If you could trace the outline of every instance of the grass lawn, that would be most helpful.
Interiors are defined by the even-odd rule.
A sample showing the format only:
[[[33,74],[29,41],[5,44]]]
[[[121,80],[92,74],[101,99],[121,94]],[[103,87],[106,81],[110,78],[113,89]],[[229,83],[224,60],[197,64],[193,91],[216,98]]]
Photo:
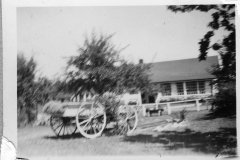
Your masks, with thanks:
[[[31,159],[31,157],[54,156],[64,156],[69,155],[73,156],[88,155],[160,155],[205,155],[214,155],[218,154],[227,155],[236,155],[237,146],[236,135],[236,117],[216,117],[210,114],[208,110],[198,112],[194,111],[189,112],[187,118],[190,123],[191,130],[184,132],[164,132],[160,133],[151,131],[152,129],[159,125],[165,125],[164,119],[169,118],[169,117],[164,111],[163,116],[142,117],[140,114],[139,119],[138,127],[134,133],[130,136],[111,136],[109,137],[104,134],[102,137],[94,139],[87,139],[79,134],[74,135],[73,137],[57,138],[51,130],[50,127],[45,126],[33,127],[29,127],[18,129],[18,157],[23,157]]]

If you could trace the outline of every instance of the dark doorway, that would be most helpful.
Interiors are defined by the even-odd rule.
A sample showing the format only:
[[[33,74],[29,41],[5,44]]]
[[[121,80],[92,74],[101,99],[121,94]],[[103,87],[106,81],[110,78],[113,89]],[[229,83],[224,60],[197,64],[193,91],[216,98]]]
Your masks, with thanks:
[[[151,95],[150,97],[149,95],[149,103],[155,103],[155,96]]]

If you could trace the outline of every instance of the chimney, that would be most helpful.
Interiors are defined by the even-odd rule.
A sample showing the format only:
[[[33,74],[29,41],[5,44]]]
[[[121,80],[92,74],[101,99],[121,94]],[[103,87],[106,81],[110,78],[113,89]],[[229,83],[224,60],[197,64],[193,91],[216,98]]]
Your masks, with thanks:
[[[143,64],[143,59],[139,59],[139,64]]]

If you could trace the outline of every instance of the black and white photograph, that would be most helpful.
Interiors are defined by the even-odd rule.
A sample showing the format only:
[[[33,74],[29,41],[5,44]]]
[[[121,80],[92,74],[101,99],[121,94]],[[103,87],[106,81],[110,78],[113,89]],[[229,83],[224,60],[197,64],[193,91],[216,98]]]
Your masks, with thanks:
[[[73,157],[77,158],[95,156],[153,156],[162,158],[170,156],[188,156],[212,158],[225,157],[237,158],[237,130],[236,65],[236,30],[237,4],[220,4],[148,5],[72,6],[28,6],[16,7],[17,75],[17,115],[17,157],[31,160],[36,159],[55,159]]]

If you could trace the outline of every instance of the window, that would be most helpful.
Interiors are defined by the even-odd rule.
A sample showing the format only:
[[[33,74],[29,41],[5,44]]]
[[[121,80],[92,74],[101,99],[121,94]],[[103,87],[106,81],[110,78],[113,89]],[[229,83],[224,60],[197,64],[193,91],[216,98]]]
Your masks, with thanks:
[[[197,82],[186,82],[186,87],[188,96],[190,94],[197,94]]]
[[[198,82],[199,94],[205,94],[205,81],[200,81]]]
[[[188,95],[193,94],[205,94],[205,81],[200,81],[198,82],[186,82],[187,93]]]
[[[181,81],[180,83],[176,83],[177,87],[177,94],[180,95],[184,95],[184,91],[183,84]]]
[[[170,83],[166,83],[161,85],[163,88],[163,90],[162,95],[165,96],[171,96],[171,84]]]

